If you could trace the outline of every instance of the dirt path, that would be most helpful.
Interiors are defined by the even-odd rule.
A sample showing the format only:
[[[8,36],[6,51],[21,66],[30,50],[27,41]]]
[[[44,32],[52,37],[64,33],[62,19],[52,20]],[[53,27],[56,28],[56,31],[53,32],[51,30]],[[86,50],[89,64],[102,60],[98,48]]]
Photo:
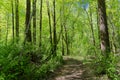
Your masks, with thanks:
[[[64,63],[64,65],[54,72],[49,80],[97,80],[93,78],[95,77],[94,76],[92,71],[89,67],[89,66],[83,64],[82,61],[71,58],[65,58]]]

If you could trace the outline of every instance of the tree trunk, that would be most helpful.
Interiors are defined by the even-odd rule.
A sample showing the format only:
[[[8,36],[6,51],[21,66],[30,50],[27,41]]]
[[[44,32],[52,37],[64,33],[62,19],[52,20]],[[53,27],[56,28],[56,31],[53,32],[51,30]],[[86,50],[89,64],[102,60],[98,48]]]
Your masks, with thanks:
[[[48,0],[46,1],[47,7],[48,16],[49,22],[49,28],[50,32],[49,30],[50,36],[50,42],[52,48],[52,41],[53,43],[52,36],[52,30],[51,23],[51,19],[50,8],[49,9],[50,5],[49,7],[49,1]]]
[[[31,31],[31,19],[30,21],[31,15],[30,16],[31,12],[31,0],[26,0],[26,33],[25,31],[26,35],[25,42],[27,41],[28,42],[32,42]]]
[[[19,36],[19,7],[18,9],[19,5],[19,0],[15,0],[16,13],[16,41],[18,44]]]
[[[90,23],[92,35],[92,39],[94,47],[96,47],[96,42],[94,33],[94,29],[93,26],[94,28],[93,23],[93,18],[92,20],[93,16],[92,18],[93,13],[92,15],[92,9],[91,8],[92,8],[90,4],[90,22]],[[94,48],[94,52],[96,56],[96,50]]]
[[[106,57],[110,54],[107,54],[110,52],[110,48],[109,37],[108,29],[107,20],[106,11],[105,0],[98,0],[98,5],[99,19],[99,26],[100,32],[101,46],[101,51],[106,54],[105,55]]]
[[[56,27],[56,0],[53,0],[53,13],[54,11],[53,16],[53,54],[56,55],[57,42]]]
[[[63,25],[64,21],[63,19],[64,15],[63,17],[64,13],[64,3],[60,9],[60,18],[61,16],[60,20],[60,24],[61,28],[62,40],[61,38],[62,42],[62,46],[61,44],[62,48],[62,55],[65,55],[64,48],[64,31],[63,33],[64,27]],[[63,4],[64,2],[64,0],[63,0]]]
[[[88,16],[89,22],[91,27],[92,37],[93,41],[92,39],[93,42],[94,47],[95,45],[95,40],[93,27],[93,21],[92,16],[91,5],[90,7],[90,15],[86,10],[86,12]]]
[[[6,30],[6,43],[5,43],[7,47],[8,39],[8,33],[9,29],[8,31],[9,27],[9,16],[7,12],[7,19]]]
[[[12,31],[13,43],[14,41],[14,7],[13,0],[11,0],[12,12]]]
[[[98,10],[99,11],[97,7],[96,9],[97,21],[96,23],[98,32],[98,38],[99,44],[100,42],[100,36],[99,23],[99,16],[98,12],[99,14]],[[98,49],[99,48],[101,47],[100,43]]]
[[[43,0],[41,0],[40,4],[41,2],[40,7],[40,37],[39,46],[41,50],[42,42],[42,8]]]
[[[68,36],[68,32],[65,24],[62,26],[64,26],[65,34],[65,40],[67,52],[67,56],[68,55],[70,54],[69,47],[69,43]]]
[[[36,1],[38,0],[33,0],[33,42],[35,46],[36,44]]]
[[[0,28],[0,40],[2,39],[1,35],[2,37],[1,30],[1,25]]]

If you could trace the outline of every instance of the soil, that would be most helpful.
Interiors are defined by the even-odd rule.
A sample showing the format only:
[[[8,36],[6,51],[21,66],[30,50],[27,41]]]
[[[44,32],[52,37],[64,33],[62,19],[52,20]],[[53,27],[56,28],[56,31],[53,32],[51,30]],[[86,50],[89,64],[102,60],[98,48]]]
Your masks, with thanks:
[[[83,61],[71,58],[68,57],[64,59],[64,63],[63,66],[62,66],[56,70],[56,71],[52,73],[50,78],[47,80],[104,80],[102,79],[97,79],[94,74],[92,69],[90,69],[90,66],[85,64],[83,64]],[[106,80],[108,79],[103,79]]]
[[[52,72],[50,77],[45,80],[111,80],[109,79],[108,79],[107,75],[100,75],[98,76],[94,73],[95,69],[91,67],[91,63],[84,64],[82,60],[80,60],[73,58],[69,57],[65,57],[64,60],[64,64],[58,68],[53,72]],[[118,73],[120,76],[120,66],[119,64]]]

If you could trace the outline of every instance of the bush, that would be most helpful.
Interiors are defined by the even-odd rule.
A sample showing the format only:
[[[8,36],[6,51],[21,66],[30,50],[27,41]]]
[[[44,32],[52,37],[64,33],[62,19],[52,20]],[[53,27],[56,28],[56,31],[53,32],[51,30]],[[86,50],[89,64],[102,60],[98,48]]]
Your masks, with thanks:
[[[45,53],[43,52],[45,52],[43,48],[42,54],[41,56],[38,49],[37,51],[37,48],[36,51],[32,48],[34,47],[29,46],[29,44],[24,46],[13,44],[12,45],[10,44],[6,46],[1,44],[0,49],[0,80],[39,80],[40,78],[42,79],[46,77],[49,77],[44,75],[48,74],[48,72],[52,71],[57,67],[55,66],[60,65],[60,60],[61,62],[60,54],[57,58],[57,56],[54,58],[53,58],[48,61],[47,60],[47,64],[41,64],[40,61],[42,61],[43,57],[42,55],[44,55],[43,54],[47,56],[49,54]],[[56,65],[53,65],[54,64]]]
[[[95,62],[94,60],[95,64],[94,62],[95,69],[95,73],[99,75],[102,75],[107,74],[110,79],[114,80],[118,80],[118,75],[116,73],[116,65],[117,67],[116,63],[117,65],[117,60],[113,53],[110,53],[108,57],[106,58],[105,56],[101,55],[100,54],[98,58],[96,58]]]

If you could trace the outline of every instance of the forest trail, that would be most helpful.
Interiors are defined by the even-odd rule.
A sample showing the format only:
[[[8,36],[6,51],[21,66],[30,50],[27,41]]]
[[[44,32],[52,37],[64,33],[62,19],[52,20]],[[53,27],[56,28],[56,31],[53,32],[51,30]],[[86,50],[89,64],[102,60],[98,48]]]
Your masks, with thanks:
[[[89,65],[82,64],[84,63],[80,60],[79,60],[72,58],[66,57],[65,59],[64,57],[64,62],[63,66],[58,69],[54,72],[49,80],[96,80],[93,74],[92,68],[91,70],[89,66]]]

